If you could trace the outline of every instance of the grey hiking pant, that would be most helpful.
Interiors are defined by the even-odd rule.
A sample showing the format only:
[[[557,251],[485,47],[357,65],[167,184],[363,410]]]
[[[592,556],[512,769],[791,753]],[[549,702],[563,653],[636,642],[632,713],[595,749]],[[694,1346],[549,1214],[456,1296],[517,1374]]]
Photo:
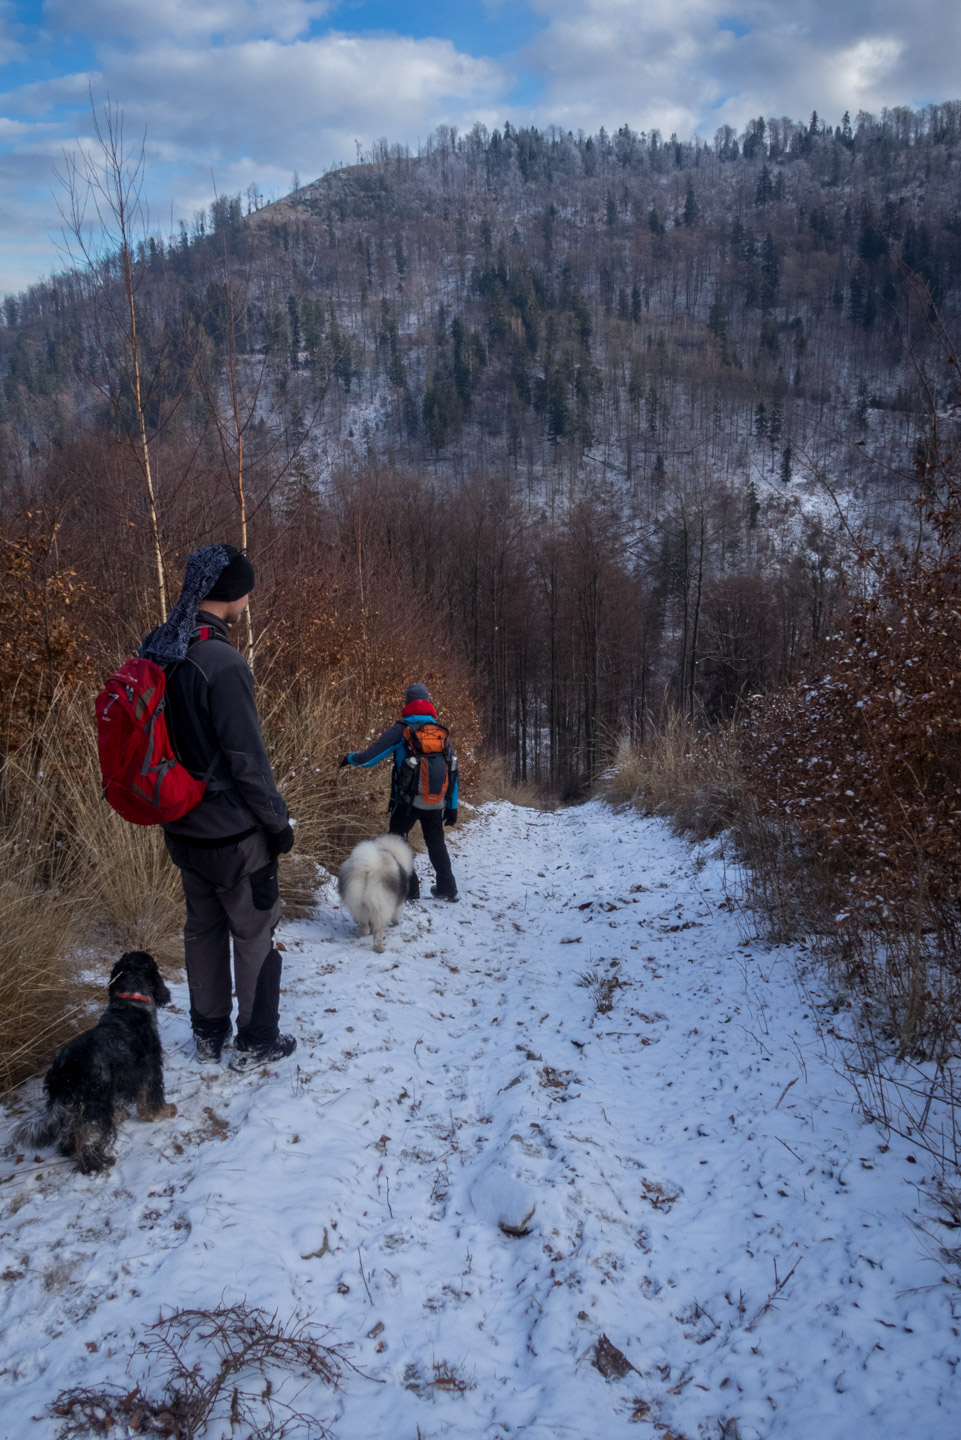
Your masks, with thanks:
[[[184,942],[192,1027],[196,1035],[221,1040],[229,1034],[232,996],[231,971],[231,943],[238,1010],[237,1035],[252,1044],[270,1043],[277,1037],[282,960],[271,939],[280,910],[276,856],[271,854],[262,831],[235,843],[221,848],[205,848],[186,844],[170,836],[165,837],[168,851],[181,876],[186,903]]]

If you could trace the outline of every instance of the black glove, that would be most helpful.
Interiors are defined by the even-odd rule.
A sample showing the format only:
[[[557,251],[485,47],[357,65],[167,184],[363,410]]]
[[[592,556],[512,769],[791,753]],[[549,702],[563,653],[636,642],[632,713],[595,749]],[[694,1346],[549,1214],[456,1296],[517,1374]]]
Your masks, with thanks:
[[[272,855],[286,855],[292,849],[294,841],[294,831],[289,821],[282,830],[274,832],[267,832],[267,843]]]
[[[449,827],[456,825],[457,821],[457,809],[446,809],[444,816],[444,826]]]
[[[340,760],[338,768],[343,768],[349,765],[350,761],[349,759],[349,755],[346,755]]]

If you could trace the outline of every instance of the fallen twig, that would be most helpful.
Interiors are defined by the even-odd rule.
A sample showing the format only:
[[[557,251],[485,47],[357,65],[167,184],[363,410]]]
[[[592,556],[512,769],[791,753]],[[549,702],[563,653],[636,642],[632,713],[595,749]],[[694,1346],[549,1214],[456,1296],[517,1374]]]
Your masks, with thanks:
[[[775,1300],[782,1292],[795,1272],[803,1257],[799,1255],[791,1269],[781,1280],[777,1277],[776,1258],[774,1262],[775,1278],[776,1283],[774,1289],[769,1295],[766,1300],[755,1312],[745,1327],[746,1332],[752,1330],[758,1319],[771,1308]]]
[[[370,1304],[373,1309],[374,1304],[362,1262],[360,1247],[357,1248],[358,1258],[360,1272]]]

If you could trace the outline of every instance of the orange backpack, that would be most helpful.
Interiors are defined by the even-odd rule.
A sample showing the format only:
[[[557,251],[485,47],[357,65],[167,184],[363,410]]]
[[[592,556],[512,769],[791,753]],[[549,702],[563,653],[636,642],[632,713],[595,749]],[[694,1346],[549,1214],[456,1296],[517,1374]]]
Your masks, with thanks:
[[[451,763],[453,758],[449,731],[440,724],[430,722],[418,727],[405,726],[404,739],[409,754],[401,770],[403,790],[408,800],[415,808],[431,810],[443,808],[448,793]]]

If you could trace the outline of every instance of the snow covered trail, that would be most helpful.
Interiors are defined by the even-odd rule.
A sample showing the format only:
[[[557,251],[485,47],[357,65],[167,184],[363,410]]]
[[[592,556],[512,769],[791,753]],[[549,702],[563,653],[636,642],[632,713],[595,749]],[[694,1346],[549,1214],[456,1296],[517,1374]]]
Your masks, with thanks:
[[[321,892],[316,919],[287,925],[283,1023],[301,1037],[291,1063],[255,1076],[195,1064],[184,984],[174,985],[175,1010],[161,1015],[174,1120],[122,1126],[115,1169],[93,1180],[7,1152],[0,1189],[0,1434],[7,1440],[58,1434],[47,1407],[61,1389],[146,1379],[135,1345],[162,1309],[245,1302],[326,1325],[359,1367],[336,1393],[291,1377],[288,1393],[344,1440],[678,1437],[956,1440],[961,1431],[961,1298],[912,1220],[929,1220],[925,1155],[861,1122],[849,1087],[824,1057],[808,1000],[795,983],[795,953],[750,942],[724,893],[721,860],[674,839],[664,824],[592,804],[553,814],[494,804],[453,838],[462,903],[412,905],[378,957],[337,906],[333,884]]]

